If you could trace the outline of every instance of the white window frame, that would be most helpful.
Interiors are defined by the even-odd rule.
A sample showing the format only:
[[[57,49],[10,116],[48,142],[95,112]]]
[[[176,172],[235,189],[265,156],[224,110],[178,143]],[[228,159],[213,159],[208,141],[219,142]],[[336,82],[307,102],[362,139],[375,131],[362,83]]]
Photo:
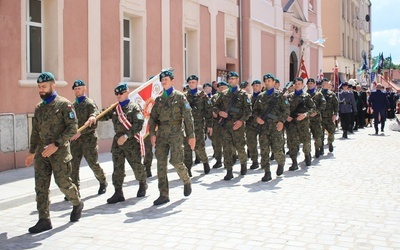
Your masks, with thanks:
[[[125,17],[123,20],[123,26],[122,24],[123,33],[122,31],[123,41],[123,77],[124,81],[128,81],[128,82],[132,81],[132,57],[132,20],[129,18]],[[125,42],[129,42],[129,77],[125,76],[125,66],[126,68],[125,61]],[[125,26],[124,28],[125,21],[128,21],[129,26],[128,29],[129,33],[129,37],[125,37],[124,30],[125,32]]]
[[[44,24],[43,26],[44,17],[43,12],[44,14],[44,5],[42,1],[39,1],[41,5],[41,23],[34,22],[30,21],[30,0],[26,0],[26,53],[27,58],[26,65],[26,69],[28,76],[34,77],[38,77],[39,76],[41,72],[31,72],[30,61],[31,52],[30,49],[30,27],[39,27],[41,30],[41,64],[40,66],[43,72],[44,64],[44,52],[43,48],[44,30]]]

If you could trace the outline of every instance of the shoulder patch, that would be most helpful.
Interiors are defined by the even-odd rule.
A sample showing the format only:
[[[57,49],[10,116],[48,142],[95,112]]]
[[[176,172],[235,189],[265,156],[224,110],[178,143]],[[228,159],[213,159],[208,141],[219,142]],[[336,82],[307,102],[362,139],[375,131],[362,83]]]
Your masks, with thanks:
[[[137,115],[137,117],[139,120],[143,120],[144,118],[143,119],[143,115],[140,111]]]
[[[187,102],[185,102],[185,109],[191,109],[191,107],[189,103]]]
[[[286,98],[285,101],[284,101],[286,105],[289,105],[289,102]]]
[[[75,117],[75,113],[72,111],[71,110],[68,114],[68,115],[70,119],[74,119]]]
[[[249,105],[251,103],[250,99],[247,97],[246,96],[246,101]]]

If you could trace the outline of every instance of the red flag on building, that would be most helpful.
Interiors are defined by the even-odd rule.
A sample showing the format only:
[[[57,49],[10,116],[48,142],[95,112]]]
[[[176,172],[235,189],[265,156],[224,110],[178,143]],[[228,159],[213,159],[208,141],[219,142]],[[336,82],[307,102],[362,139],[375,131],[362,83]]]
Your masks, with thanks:
[[[304,79],[308,79],[308,75],[304,62],[303,57],[302,55],[301,60],[300,67],[298,73],[298,77],[300,77]]]

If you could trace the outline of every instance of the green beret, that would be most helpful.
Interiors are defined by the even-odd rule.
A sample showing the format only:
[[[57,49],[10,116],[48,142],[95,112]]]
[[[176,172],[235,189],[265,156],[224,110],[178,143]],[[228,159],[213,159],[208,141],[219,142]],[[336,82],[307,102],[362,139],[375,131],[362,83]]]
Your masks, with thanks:
[[[49,72],[42,72],[44,73],[40,74],[37,80],[37,84],[38,83],[48,82],[54,80],[55,78],[53,74]]]
[[[189,82],[191,80],[197,80],[198,82],[199,79],[197,75],[192,75],[188,77],[186,81]]]
[[[275,82],[277,83],[281,83],[280,82],[278,78],[275,78]]]
[[[285,87],[286,89],[290,88],[293,84],[293,83],[294,82],[290,81],[286,83]]]
[[[118,84],[116,88],[114,90],[115,94],[122,93],[128,90],[128,86],[127,83],[123,82],[119,84]]]
[[[323,78],[322,81],[323,82],[327,82],[330,81],[326,78]]]
[[[240,84],[240,88],[242,88],[242,89],[247,87],[249,83],[246,81],[245,82],[241,82]]]
[[[238,73],[234,71],[230,71],[227,75],[227,79],[231,78],[232,77],[239,77],[239,74]]]
[[[217,87],[224,86],[230,87],[229,86],[229,84],[227,82],[223,81],[219,82],[218,81]]]
[[[259,80],[255,80],[252,82],[252,86],[256,84],[261,84],[261,81]]]
[[[311,82],[315,83],[315,79],[313,78],[309,78],[307,81],[307,83]]]
[[[275,80],[275,78],[273,74],[269,73],[265,74],[263,77],[263,81],[265,81],[267,79],[271,79]]]
[[[304,79],[301,77],[296,77],[293,82],[299,81],[304,82]]]
[[[171,80],[174,79],[174,75],[172,71],[170,70],[164,70],[166,71],[162,71],[159,76],[159,79],[161,82],[162,78],[166,77],[170,77]]]
[[[154,74],[152,77],[151,75],[148,79],[149,82],[153,77],[154,79]]]
[[[75,87],[84,86],[86,86],[85,82],[81,80],[77,79],[78,80],[75,80],[72,86],[73,91]]]
[[[203,90],[205,87],[211,87],[213,86],[209,83],[205,83],[203,86]]]

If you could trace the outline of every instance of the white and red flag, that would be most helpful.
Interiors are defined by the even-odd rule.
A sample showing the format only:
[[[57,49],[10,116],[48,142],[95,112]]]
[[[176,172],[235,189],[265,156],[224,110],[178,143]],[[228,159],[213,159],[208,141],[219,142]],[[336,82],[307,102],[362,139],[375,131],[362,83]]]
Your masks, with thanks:
[[[307,79],[308,79],[308,75],[304,62],[303,57],[301,57],[300,67],[298,73],[298,77],[300,77],[304,79],[304,80]]]

